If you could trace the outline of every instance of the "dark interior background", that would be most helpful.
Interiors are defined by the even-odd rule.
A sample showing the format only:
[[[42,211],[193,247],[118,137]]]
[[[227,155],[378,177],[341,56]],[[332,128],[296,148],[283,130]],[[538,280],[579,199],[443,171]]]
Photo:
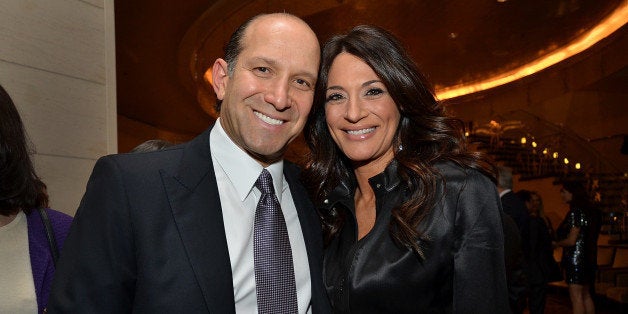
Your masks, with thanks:
[[[159,138],[177,142],[187,141],[202,131],[215,120],[213,93],[201,75],[222,52],[222,47],[235,27],[246,19],[258,13],[284,11],[298,15],[308,22],[323,41],[333,34],[363,23],[379,25],[391,31],[402,40],[416,61],[438,90],[477,82],[506,73],[550,54],[576,41],[616,11],[628,5],[623,0],[506,0],[467,1],[463,0],[417,1],[361,0],[285,1],[135,0],[131,1],[115,1],[119,152],[125,152],[145,140]],[[495,88],[445,100],[451,111],[467,123],[471,135],[481,142],[483,136],[518,140],[524,136],[537,139],[539,143],[579,161],[598,172],[624,173],[628,171],[628,158],[619,151],[628,132],[626,110],[628,79],[627,29],[625,25],[589,49],[537,73]],[[298,159],[306,151],[301,139],[292,144],[288,159]],[[491,119],[501,124],[498,132],[488,127]],[[628,19],[624,12],[623,23]]]

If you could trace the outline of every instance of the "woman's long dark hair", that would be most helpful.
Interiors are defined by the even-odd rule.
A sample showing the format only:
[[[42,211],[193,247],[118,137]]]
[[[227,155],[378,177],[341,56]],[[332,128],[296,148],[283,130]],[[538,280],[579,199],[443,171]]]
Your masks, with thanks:
[[[354,28],[347,34],[334,36],[324,46],[313,106],[304,134],[311,151],[303,175],[304,182],[316,204],[320,205],[335,186],[353,176],[353,170],[349,161],[334,142],[327,128],[325,116],[325,100],[329,70],[336,56],[345,52],[360,58],[369,65],[383,82],[401,113],[400,123],[393,143],[395,158],[398,163],[398,173],[407,191],[407,200],[392,211],[390,234],[396,243],[412,250],[422,256],[421,246],[417,240],[424,238],[417,227],[436,203],[436,189],[440,176],[434,166],[435,162],[448,160],[466,168],[476,168],[495,181],[496,170],[491,164],[483,160],[481,154],[467,151],[464,134],[464,124],[459,120],[447,116],[441,103],[437,101],[430,85],[398,41],[387,31],[377,27],[362,25]],[[333,209],[328,212],[322,211],[318,205],[327,244],[338,233],[344,223],[344,216]]]
[[[29,154],[23,123],[12,100],[6,91],[0,85],[0,214],[7,216],[15,214],[21,210],[27,212],[34,208],[47,207],[48,203],[48,198],[45,185],[35,173]]]
[[[582,208],[583,209],[588,209],[592,207],[592,203],[588,192],[583,183],[575,180],[569,181],[571,180],[567,180],[562,182],[562,188],[572,194],[572,198],[569,202],[570,207]]]

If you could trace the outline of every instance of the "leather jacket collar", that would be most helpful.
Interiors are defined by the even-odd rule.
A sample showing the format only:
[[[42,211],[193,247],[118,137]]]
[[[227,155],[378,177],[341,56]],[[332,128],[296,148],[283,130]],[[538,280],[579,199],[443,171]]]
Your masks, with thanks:
[[[398,162],[394,159],[393,159],[383,172],[373,177],[369,178],[369,182],[376,194],[377,197],[379,193],[386,193],[390,192],[400,184],[400,180],[397,171]],[[351,173],[349,180],[343,181],[331,191],[327,198],[324,201],[323,208],[331,208],[335,203],[345,201],[353,202],[353,197],[351,197],[354,193],[357,185],[357,181],[354,174]],[[352,205],[347,208],[353,208],[353,205]]]

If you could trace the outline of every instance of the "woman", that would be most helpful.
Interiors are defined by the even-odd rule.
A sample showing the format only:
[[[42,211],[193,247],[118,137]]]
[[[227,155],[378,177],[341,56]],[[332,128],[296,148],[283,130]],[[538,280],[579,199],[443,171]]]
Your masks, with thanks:
[[[542,199],[540,195],[536,191],[532,191],[530,197],[530,206],[529,204],[530,211],[530,215],[534,215],[541,218],[547,227],[550,235],[552,239],[555,239],[555,232],[552,224],[550,219],[545,213]]]
[[[494,169],[466,149],[460,121],[445,116],[443,107],[436,100],[426,81],[399,43],[385,30],[369,26],[358,26],[347,34],[334,37],[324,46],[314,105],[305,132],[311,151],[310,159],[304,172],[304,180],[318,208],[324,227],[327,247],[324,264],[324,279],[335,313],[443,313],[447,312],[506,313],[508,309],[502,230],[498,195],[493,181]]]
[[[0,305],[0,313],[42,313],[46,306],[54,271],[53,252],[49,245],[44,224],[38,209],[48,207],[48,198],[45,186],[36,175],[27,149],[25,131],[17,110],[7,92],[0,85],[0,254],[0,294],[2,298]],[[44,209],[51,224],[58,249],[62,246],[72,220],[71,216],[49,209]]]
[[[556,231],[558,241],[555,244],[564,248],[561,262],[565,275],[565,280],[568,285],[570,299],[572,303],[573,313],[595,313],[595,308],[591,293],[591,289],[594,284],[597,265],[597,239],[599,232],[601,218],[590,202],[585,187],[578,182],[570,181],[564,183],[560,191],[563,201],[569,205],[569,211],[565,218]]]

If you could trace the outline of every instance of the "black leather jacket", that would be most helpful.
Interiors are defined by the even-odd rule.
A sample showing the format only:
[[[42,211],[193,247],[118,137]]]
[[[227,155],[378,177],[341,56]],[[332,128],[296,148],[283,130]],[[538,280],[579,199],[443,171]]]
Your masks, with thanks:
[[[445,182],[438,183],[438,204],[433,208],[419,228],[425,231],[430,240],[425,246],[425,260],[421,262],[415,253],[395,245],[389,235],[390,211],[402,201],[403,187],[397,175],[395,161],[382,173],[368,180],[375,192],[377,217],[373,229],[361,239],[357,241],[357,225],[354,213],[354,200],[355,183],[345,182],[337,187],[330,195],[324,206],[337,206],[346,216],[345,224],[339,235],[330,244],[325,252],[324,271],[325,285],[336,313],[509,313],[504,265],[504,240],[500,215],[501,209],[495,185],[486,177],[475,170],[464,169],[451,163],[442,163],[437,166]]]

